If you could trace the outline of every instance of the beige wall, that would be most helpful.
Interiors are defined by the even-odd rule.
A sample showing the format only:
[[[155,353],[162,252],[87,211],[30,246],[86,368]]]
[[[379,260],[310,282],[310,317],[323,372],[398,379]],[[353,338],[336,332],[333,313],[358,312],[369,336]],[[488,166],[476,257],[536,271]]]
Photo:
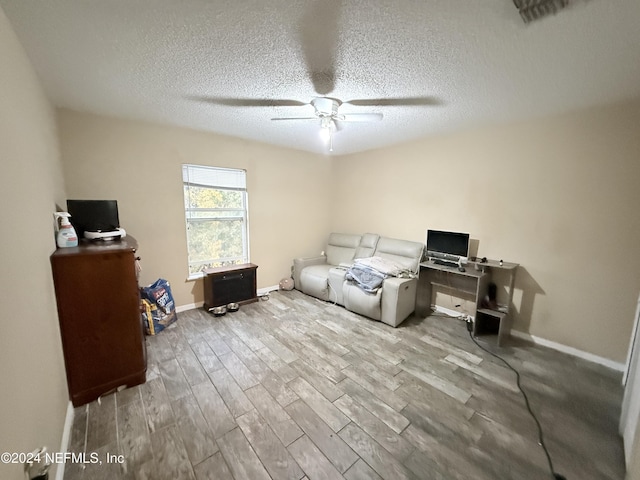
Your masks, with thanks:
[[[424,242],[427,228],[469,232],[477,242],[477,253],[481,256],[520,263],[515,302],[515,329],[619,362],[625,361],[635,305],[640,288],[638,244],[640,237],[640,131],[640,103],[591,110],[559,117],[420,140],[395,147],[341,158],[335,164],[332,230],[371,231]],[[353,195],[353,186],[357,178],[366,178],[366,188]]]
[[[258,288],[277,285],[282,278],[289,275],[293,256],[316,254],[321,251],[329,230],[328,193],[332,163],[329,158],[213,134],[60,110],[58,114],[65,178],[69,198],[118,200],[121,225],[138,240],[143,269],[141,284],[149,284],[161,276],[170,281],[177,305],[186,305],[203,301],[202,281],[187,281],[187,259],[181,164],[186,163],[247,169],[249,201],[250,249],[251,262],[258,265]]]
[[[390,148],[333,159],[212,134],[59,110],[59,127],[68,197],[118,199],[123,226],[139,240],[144,270],[141,283],[149,283],[161,276],[170,280],[179,306],[202,301],[202,283],[186,281],[186,254],[180,168],[182,162],[248,169],[252,262],[259,264],[259,288],[275,284],[289,272],[292,257],[319,253],[329,231],[371,232],[423,242],[428,228],[468,231],[473,239],[473,254],[520,263],[515,298],[515,329],[618,362],[625,360],[639,284],[640,256],[635,254],[640,228],[636,209],[640,201],[640,138],[636,127],[640,122],[640,103],[631,103],[507,126],[493,127],[417,141]],[[354,185],[366,183],[357,193],[353,194]],[[455,303],[445,295],[438,298]]]
[[[149,283],[161,276],[171,280],[178,305],[202,301],[202,282],[186,282],[186,253],[180,167],[184,163],[246,168],[249,173],[251,260],[258,265],[259,288],[272,285],[288,274],[292,257],[320,252],[329,231],[371,232],[423,242],[427,227],[468,231],[477,242],[477,254],[521,263],[515,301],[515,328],[622,363],[625,357],[639,285],[640,255],[635,251],[640,237],[639,205],[640,155],[640,103],[601,108],[554,118],[421,140],[391,148],[333,159],[212,134],[64,111],[59,111],[59,140],[53,112],[25,55],[0,8],[0,166],[3,180],[1,217],[3,241],[0,286],[3,298],[0,350],[2,401],[0,408],[0,451],[27,452],[43,444],[57,452],[68,400],[49,258],[55,247],[51,213],[68,198],[117,198],[123,226],[139,240],[144,269],[141,283]],[[21,465],[0,465],[1,478],[23,478]],[[628,478],[640,478],[636,461],[632,463]],[[59,160],[58,140],[62,146],[64,181]],[[367,189],[352,190],[366,179]]]
[[[0,289],[2,301],[0,343],[0,452],[29,452],[44,444],[52,451],[59,451],[68,398],[56,308],[49,259],[55,248],[52,214],[56,205],[65,198],[59,155],[54,113],[43,92],[27,58],[4,14],[0,8],[0,175],[2,179],[0,221],[2,235]],[[23,466],[1,463],[0,479],[24,479]]]
[[[635,274],[640,267],[640,257],[634,254],[640,230],[636,209],[640,196],[635,184],[640,177],[640,137],[634,129],[640,119],[640,103],[589,110],[553,118],[420,140],[391,148],[333,159],[212,134],[60,110],[59,114],[64,171],[69,198],[118,198],[122,225],[139,240],[144,269],[142,284],[163,276],[171,281],[179,306],[202,301],[202,282],[186,282],[186,251],[179,165],[187,163],[247,168],[249,181],[251,258],[259,267],[259,288],[275,284],[288,273],[292,257],[320,252],[328,231],[374,232],[423,242],[428,227],[470,232],[478,255],[520,263],[515,296],[515,329],[618,362],[624,362],[640,281]],[[459,302],[440,293],[436,301],[450,307]],[[367,188],[353,195],[353,186],[366,179]]]

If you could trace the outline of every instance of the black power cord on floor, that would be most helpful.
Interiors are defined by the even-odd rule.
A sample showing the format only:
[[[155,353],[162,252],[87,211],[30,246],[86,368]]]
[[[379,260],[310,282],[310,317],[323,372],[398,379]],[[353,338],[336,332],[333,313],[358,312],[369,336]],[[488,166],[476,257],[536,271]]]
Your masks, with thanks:
[[[548,464],[552,477],[556,480],[566,480],[566,477],[554,471],[552,460],[548,450],[544,442],[542,428],[540,423],[532,409],[527,395],[521,385],[520,378],[520,373],[512,366],[505,359],[481,345],[474,337],[472,332],[473,328],[473,324],[471,319],[467,319],[466,324],[467,330],[471,339],[477,347],[501,361],[511,370],[516,374],[516,380],[517,386],[521,393],[525,401],[526,407],[529,413],[536,423],[538,432],[538,443],[542,448],[546,456]]]

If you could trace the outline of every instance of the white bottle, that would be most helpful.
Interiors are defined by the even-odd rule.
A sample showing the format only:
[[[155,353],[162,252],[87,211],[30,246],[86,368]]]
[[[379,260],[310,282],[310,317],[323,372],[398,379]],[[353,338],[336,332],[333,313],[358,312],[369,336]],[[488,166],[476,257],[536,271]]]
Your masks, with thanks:
[[[58,226],[58,218],[60,223],[56,237],[57,246],[61,248],[70,247],[76,247],[78,244],[78,238],[75,230],[69,221],[70,214],[66,212],[55,212],[54,216],[56,220],[56,226]]]

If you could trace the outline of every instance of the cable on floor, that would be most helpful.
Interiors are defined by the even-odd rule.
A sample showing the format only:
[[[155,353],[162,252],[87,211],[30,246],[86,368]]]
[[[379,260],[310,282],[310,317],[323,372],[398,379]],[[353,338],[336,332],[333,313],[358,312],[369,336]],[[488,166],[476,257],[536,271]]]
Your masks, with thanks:
[[[516,384],[524,399],[527,410],[536,423],[538,434],[538,443],[542,448],[545,454],[552,477],[556,480],[566,480],[566,477],[556,472],[555,472],[550,454],[544,442],[542,427],[538,419],[531,408],[528,397],[521,384],[521,377],[519,372],[508,362],[504,358],[482,346],[474,337],[472,333],[472,321],[465,321],[469,336],[476,346],[485,352],[496,358],[506,365],[509,369],[515,373],[516,377]]]

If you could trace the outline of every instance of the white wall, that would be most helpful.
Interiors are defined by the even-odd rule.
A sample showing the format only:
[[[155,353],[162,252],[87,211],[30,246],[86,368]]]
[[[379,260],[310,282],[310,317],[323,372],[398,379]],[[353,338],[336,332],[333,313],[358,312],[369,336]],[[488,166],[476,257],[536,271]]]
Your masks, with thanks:
[[[68,398],[61,344],[49,258],[55,247],[52,213],[65,197],[54,113],[43,92],[36,76],[3,11],[0,9],[0,173],[2,179],[0,219],[2,242],[0,253],[1,274],[0,279],[0,296],[2,300],[0,342],[0,452],[29,452],[45,444],[50,451],[59,451]],[[24,479],[23,465],[0,464],[0,479]]]

